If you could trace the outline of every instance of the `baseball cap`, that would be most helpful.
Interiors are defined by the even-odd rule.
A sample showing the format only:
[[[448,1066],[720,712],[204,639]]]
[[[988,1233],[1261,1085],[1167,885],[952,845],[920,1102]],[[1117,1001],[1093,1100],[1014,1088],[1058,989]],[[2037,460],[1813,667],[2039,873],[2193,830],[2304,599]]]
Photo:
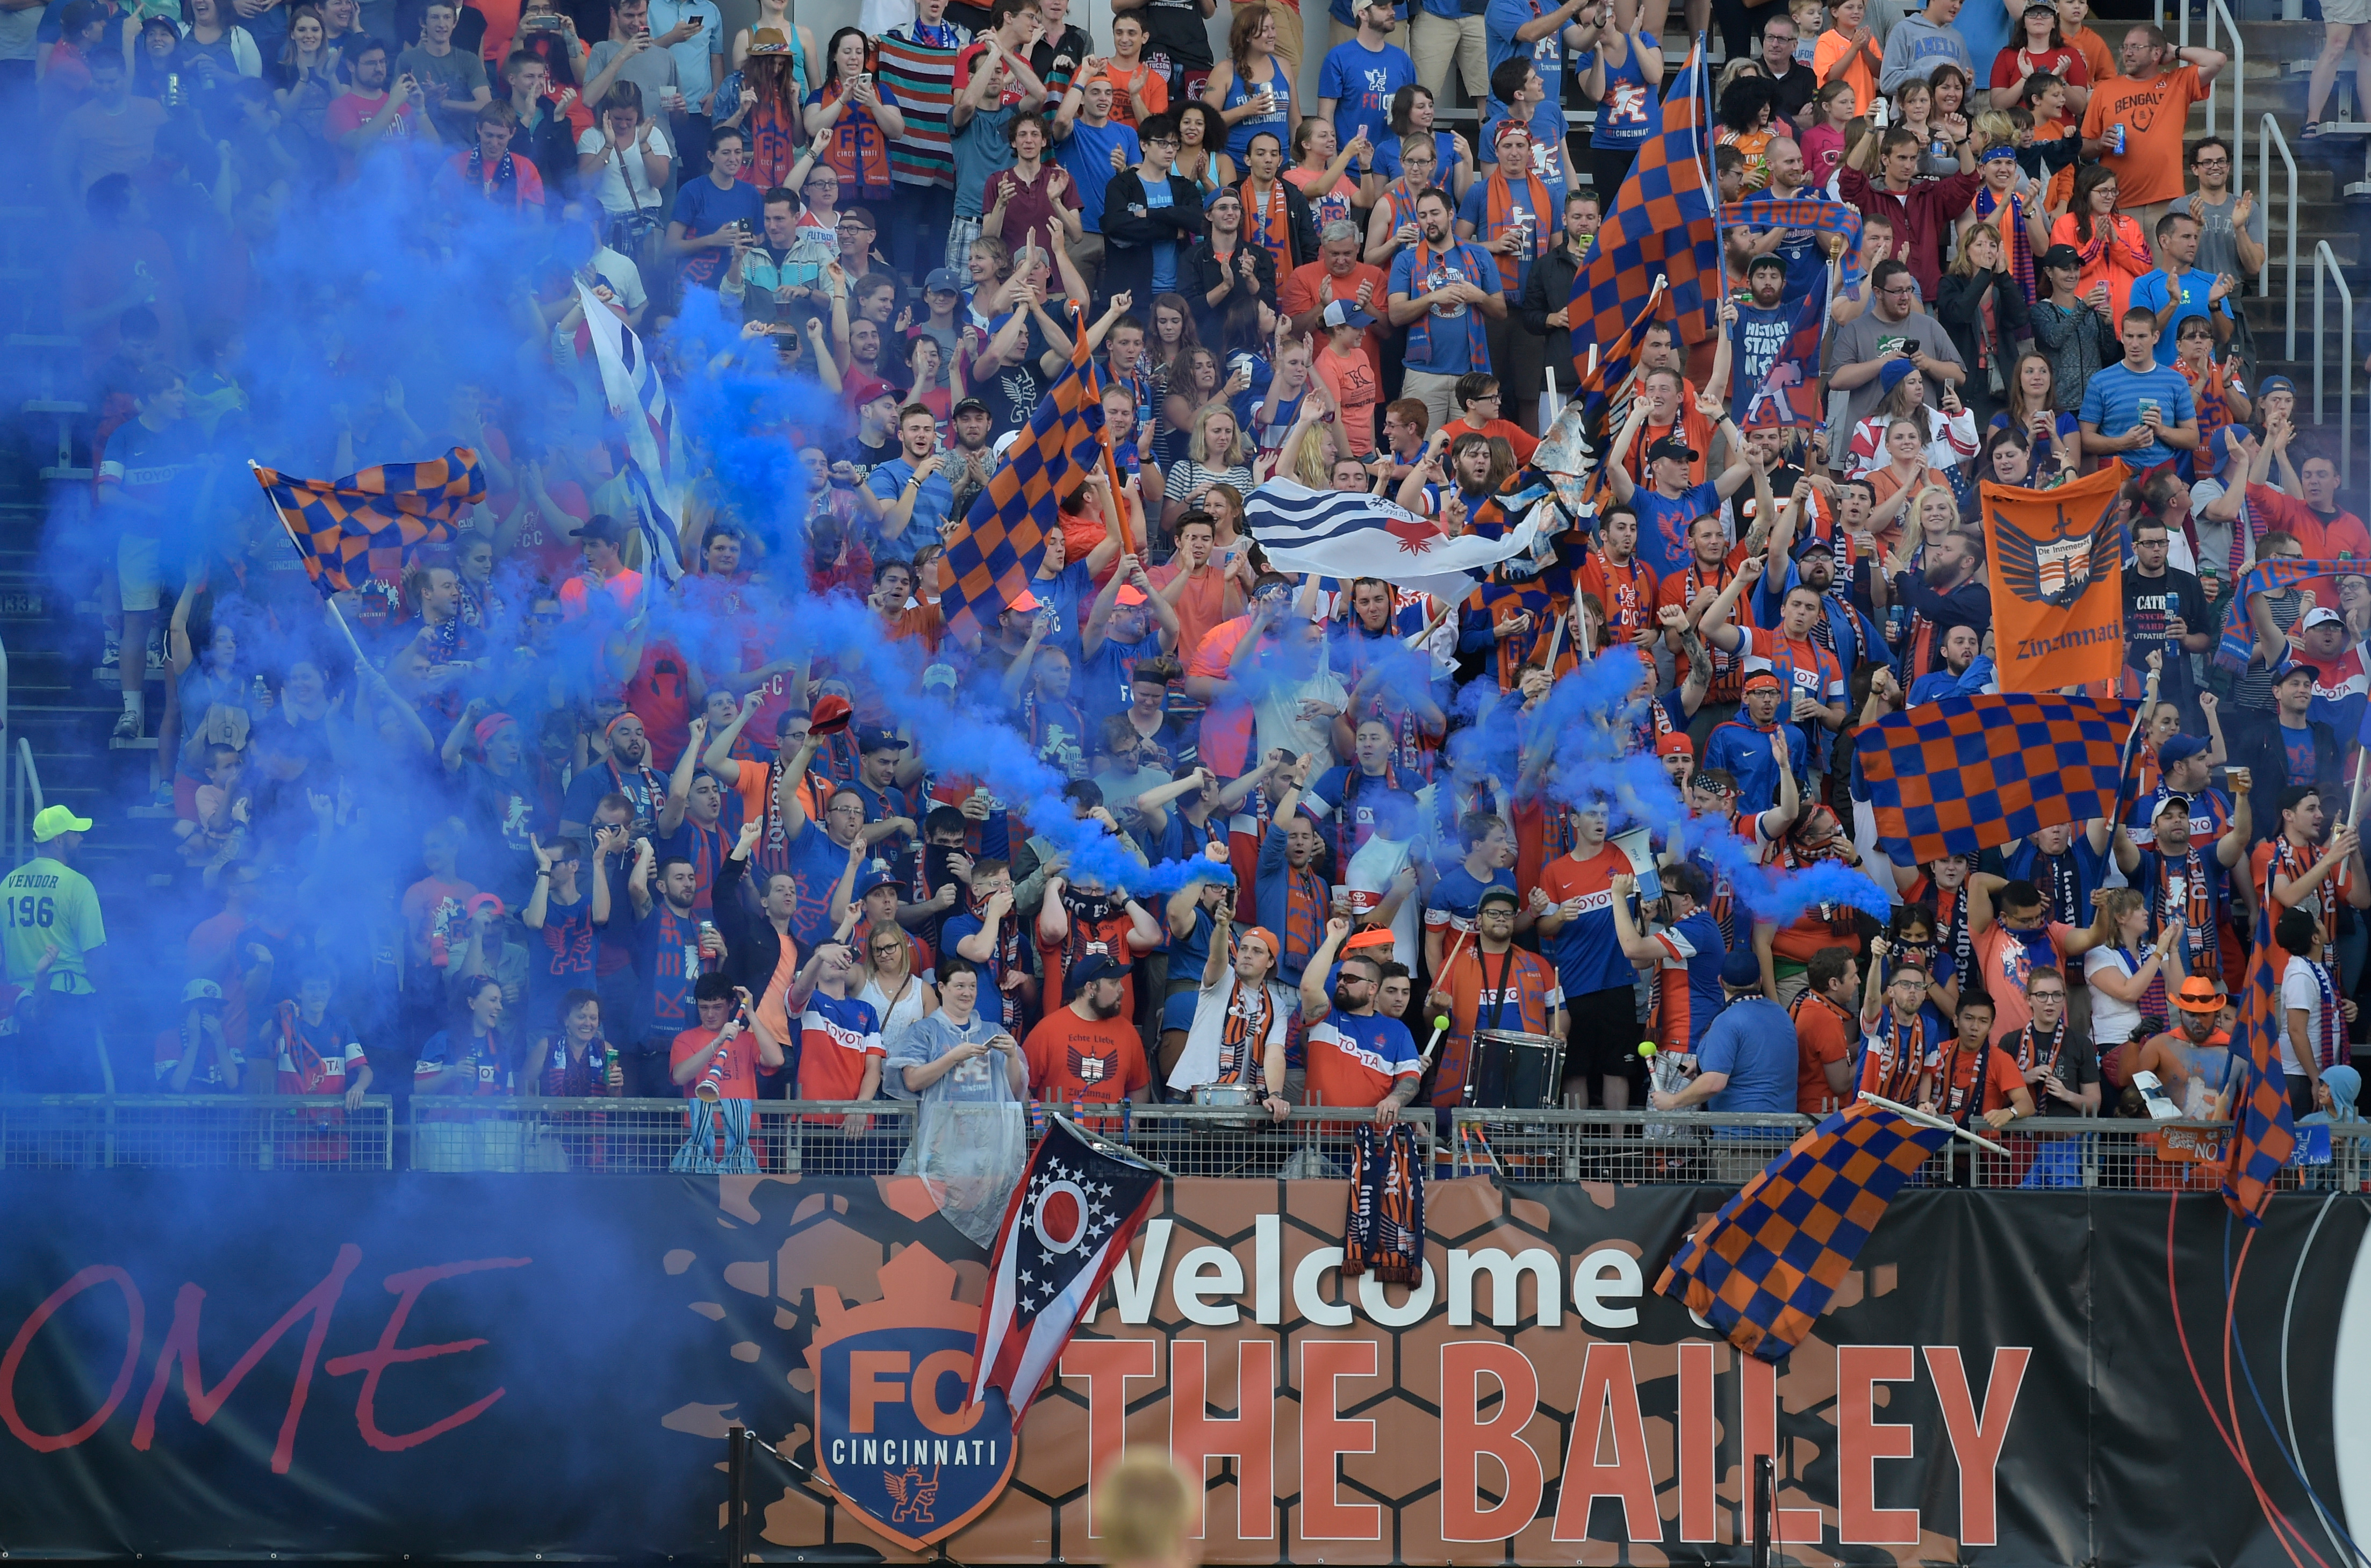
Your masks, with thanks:
[[[885,726],[860,726],[856,732],[860,754],[869,754],[880,751],[895,751],[906,749],[909,744]]]
[[[898,879],[885,859],[875,859],[867,862],[865,869],[858,877],[854,889],[855,896],[860,899],[880,887],[898,885]]]
[[[1694,756],[1693,743],[1685,731],[1675,729],[1660,737],[1657,742],[1655,749],[1657,755],[1683,755]]]
[[[816,700],[811,711],[810,732],[814,734],[828,734],[847,730],[852,719],[852,707],[847,698],[837,695],[826,695]]]
[[[1755,271],[1767,269],[1785,272],[1787,269],[1787,259],[1773,252],[1755,255],[1750,261],[1746,270],[1749,277]]]
[[[2293,657],[2283,659],[2273,674],[2272,684],[2278,686],[2296,674],[2306,674],[2310,679],[2319,673],[2309,663]]]
[[[474,917],[480,910],[490,911],[494,918],[500,919],[505,912],[504,903],[498,895],[489,893],[480,893],[467,901],[464,912]]]
[[[925,691],[937,687],[944,687],[951,690],[957,685],[957,675],[954,666],[943,663],[935,663],[926,666],[922,674],[922,686]]]
[[[2165,815],[2169,811],[2176,811],[2185,818],[2189,815],[2192,803],[2189,796],[2177,792],[2169,792],[2156,807],[2152,819]]]
[[[1326,305],[1324,314],[1324,323],[1327,328],[1348,327],[1363,329],[1373,325],[1375,318],[1371,313],[1359,309],[1353,302],[1336,300]]]
[[[1698,453],[1678,435],[1667,435],[1657,440],[1648,446],[1646,455],[1649,460],[1667,458],[1692,463],[1697,460]]]
[[[579,525],[575,532],[575,538],[580,541],[590,539],[616,544],[622,542],[622,532],[617,520],[606,514],[596,514]]]
[[[2225,1001],[2224,996],[2214,981],[2203,976],[2193,975],[2185,979],[2171,998],[2175,1007],[2181,1011],[2196,1014],[2210,1014],[2219,1011]]]
[[[2300,629],[2310,629],[2318,626],[2327,624],[2343,625],[2343,618],[2338,611],[2326,606],[2318,606],[2307,613],[2300,624]]]
[[[1815,532],[1808,534],[1796,544],[1791,554],[1798,560],[1807,555],[1815,551],[1832,556],[1835,555],[1835,546],[1831,538]]]
[[[897,389],[881,378],[868,375],[859,375],[849,379],[845,390],[846,398],[850,408],[861,409],[884,398],[896,399],[898,395]]]
[[[2045,269],[2059,268],[2081,269],[2083,262],[2081,253],[2072,245],[2055,244],[2049,247],[2039,259],[2039,265]]]
[[[182,990],[180,1001],[184,1005],[199,1002],[221,1003],[224,999],[222,989],[215,982],[202,977],[190,980]]]
[[[1119,587],[1116,595],[1116,602],[1121,605],[1132,605],[1146,603],[1146,595],[1139,590],[1131,585],[1124,584]]]
[[[954,405],[950,412],[950,419],[960,417],[968,412],[992,413],[988,405],[977,397],[967,397]]]
[[[1749,949],[1738,949],[1726,954],[1721,963],[1720,977],[1724,986],[1739,990],[1758,988],[1762,979],[1759,957]]]
[[[2196,736],[2177,733],[2160,744],[2158,750],[2158,761],[2161,769],[2169,769],[2209,749],[2208,741]]]
[[[1478,897],[1476,905],[1477,909],[1494,903],[1503,903],[1510,906],[1520,906],[1520,901],[1514,890],[1502,884],[1495,884],[1485,889]]]
[[[2296,390],[2294,381],[2285,376],[2274,375],[2262,379],[2257,389],[2257,397],[2259,400],[2275,391],[2286,391],[2295,397]]]
[[[1007,608],[1012,611],[1026,614],[1035,612],[1041,607],[1040,603],[1031,591],[1025,589],[1007,605]]]
[[[960,273],[950,268],[942,268],[931,271],[925,278],[924,293],[943,292],[961,293],[964,280]]]
[[[1066,975],[1066,990],[1074,995],[1089,985],[1100,980],[1123,978],[1126,971],[1109,956],[1103,953],[1090,953],[1070,968]]]
[[[67,832],[87,832],[94,825],[91,819],[75,816],[67,807],[61,804],[46,806],[34,817],[33,829],[36,841],[46,843]]]

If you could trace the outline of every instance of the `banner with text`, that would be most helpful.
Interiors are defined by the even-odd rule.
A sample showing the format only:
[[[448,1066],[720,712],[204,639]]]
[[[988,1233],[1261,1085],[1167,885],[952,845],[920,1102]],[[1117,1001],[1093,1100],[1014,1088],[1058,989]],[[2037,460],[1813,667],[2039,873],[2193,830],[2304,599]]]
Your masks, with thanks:
[[[912,1180],[244,1175],[120,1171],[11,1173],[0,1185],[0,1538],[16,1556],[695,1557],[723,1551],[725,1424],[743,1420],[784,1457],[756,1461],[750,1539],[773,1561],[1096,1561],[1095,1480],[1125,1446],[1163,1447],[1205,1478],[1202,1554],[1215,1563],[1745,1563],[1752,1456],[1775,1456],[1782,1551],[1795,1563],[2269,1564],[2285,1530],[2341,1556],[2306,1487],[2355,1539],[2371,1528],[2371,1198],[2283,1194],[2248,1248],[2226,1251],[2225,1205],[2204,1196],[1910,1191],[1895,1203],[1815,1332],[1782,1368],[1741,1357],[1648,1287],[1682,1238],[1727,1195],[1718,1188],[1432,1184],[1425,1279],[1415,1286],[1341,1280],[1342,1182],[1176,1181],[1016,1434],[1001,1395],[966,1404],[986,1262]],[[2236,1336],[2226,1343],[2226,1257],[2238,1257]]]

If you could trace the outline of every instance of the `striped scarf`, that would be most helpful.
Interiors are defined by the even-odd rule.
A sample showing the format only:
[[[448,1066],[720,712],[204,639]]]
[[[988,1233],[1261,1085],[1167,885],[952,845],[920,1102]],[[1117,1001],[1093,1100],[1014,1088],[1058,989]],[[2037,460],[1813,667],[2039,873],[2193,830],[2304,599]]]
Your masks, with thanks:
[[[1996,195],[1988,185],[1978,189],[1974,208],[1979,218],[1988,218],[2005,205],[2009,216],[1997,225],[2004,236],[2009,272],[2014,277],[2029,306],[2037,299],[2037,276],[2030,241],[2025,224],[2027,214],[2022,197],[2013,191],[2005,199]]]
[[[1272,182],[1266,196],[1255,196],[1254,180],[1247,176],[1237,189],[1243,213],[1244,236],[1267,249],[1276,260],[1279,279],[1299,264],[1292,252],[1288,187],[1281,179]]]
[[[1964,1127],[1982,1106],[1988,1078],[1990,1043],[1981,1041],[1974,1046],[1975,1067],[1964,1084],[1960,1080],[1960,1067],[1968,1051],[1955,1036],[1938,1068],[1939,1113]]]
[[[2317,1038],[2313,1044],[2317,1066],[2322,1071],[2344,1063],[2348,1060],[2344,1020],[2329,971],[2322,963],[2307,961],[2317,986],[2319,997]],[[2302,1046],[2292,1041],[2292,1046],[2302,1056]]]
[[[1390,214],[1389,225],[1394,232],[1401,225],[1415,222],[1417,202],[1422,191],[1404,189],[1405,182],[1404,179],[1393,182],[1383,192]]]
[[[1740,700],[1744,660],[1740,652],[1723,651],[1707,643],[1706,647],[1711,664],[1708,701],[1721,702]],[[1735,570],[1725,563],[1707,576],[1698,560],[1692,555],[1684,574],[1683,605],[1692,604],[1698,594],[1708,588],[1718,594],[1735,577]]]
[[[1379,788],[1388,792],[1397,792],[1402,790],[1394,765],[1388,760],[1380,779],[1372,779],[1355,760],[1350,765],[1343,785],[1343,795],[1334,824],[1335,869],[1337,875],[1346,874],[1349,859],[1373,832],[1371,825],[1366,833],[1359,832],[1356,819],[1357,802],[1361,792],[1370,788]]]
[[[1550,200],[1545,185],[1534,174],[1525,173],[1524,179],[1528,200],[1530,257],[1507,252],[1496,256],[1502,289],[1510,293],[1520,286],[1525,263],[1544,256],[1550,236],[1557,231],[1550,218]],[[1486,182],[1485,194],[1486,225],[1483,237],[1492,239],[1511,226],[1515,203],[1513,190],[1501,167]]]
[[[804,146],[804,129],[799,123],[797,108],[769,99],[759,100],[744,123],[750,135],[749,156],[741,177],[762,190],[782,185],[797,164]]]
[[[1003,1023],[1009,1029],[1020,1022],[1020,1009],[1016,993],[1004,990],[1000,983],[1005,976],[1021,972],[1023,964],[1021,919],[1017,909],[1009,909],[998,928],[989,979],[994,985]],[[986,912],[990,896],[973,892],[968,900],[968,911],[986,927],[988,917]]]
[[[2215,897],[2203,854],[2195,841],[2190,846],[2180,873],[2186,879],[2180,916],[2184,928],[2182,944],[2186,973],[2219,978],[2219,944],[2215,937]],[[2154,861],[2155,875],[2148,879],[2147,887],[2152,934],[2161,929],[2171,905],[2172,865],[2162,852],[2154,852],[2147,858]]]
[[[1921,1014],[1905,1026],[1889,1007],[1880,1026],[1881,1033],[1872,1036],[1868,1046],[1879,1055],[1879,1073],[1876,1093],[1898,1103],[1913,1103],[1926,1055],[1926,1022]]]
[[[1402,1122],[1379,1130],[1370,1118],[1354,1126],[1347,1225],[1339,1273],[1345,1278],[1369,1274],[1385,1283],[1415,1284],[1424,1275],[1424,1180],[1412,1127]]]
[[[1313,870],[1286,868],[1285,923],[1282,934],[1286,954],[1305,965],[1320,946],[1323,925],[1331,906],[1326,882]]]
[[[1412,251],[1411,289],[1414,295],[1428,293],[1454,279],[1479,283],[1490,274],[1482,264],[1489,256],[1470,244],[1454,241],[1438,253],[1420,238]],[[1467,336],[1469,364],[1478,369],[1490,363],[1486,330],[1480,310],[1468,305],[1448,307],[1435,306],[1407,327],[1406,354],[1411,358],[1429,359],[1434,318],[1445,307],[1461,313]]]
[[[513,156],[505,152],[499,161],[491,179],[494,189],[486,198],[500,206],[516,206],[518,202],[516,174]],[[488,183],[481,149],[472,148],[467,156],[466,183],[473,192],[483,192]]]
[[[2034,1025],[2030,1023],[2016,1035],[2010,1049],[2020,1073],[2039,1069],[2048,1074],[2055,1074],[2063,1058],[2067,1033],[2066,1017],[2063,1009],[2061,1019],[2050,1039],[2048,1055],[2044,1055],[2039,1048]]]
[[[1262,1100],[1267,1097],[1261,1047],[1272,1027],[1276,1004],[1272,986],[1264,981],[1248,994],[1239,976],[1231,979],[1232,990],[1222,1020],[1218,1073],[1214,1081],[1220,1083],[1246,1082]]]
[[[2200,448],[2203,452],[2216,431],[2237,424],[2226,391],[2235,379],[2228,365],[2211,364],[2203,370],[2192,367],[2187,361],[2177,357],[2173,368],[2191,385],[2197,411]],[[2239,544],[2240,533],[2236,522],[2233,532],[2235,557]]]
[[[954,171],[949,121],[954,96],[954,63],[961,48],[970,40],[963,29],[945,25],[931,30],[916,23],[886,32],[878,41],[879,71],[896,96],[906,122],[905,133],[891,147],[892,179],[898,184],[953,189]]]

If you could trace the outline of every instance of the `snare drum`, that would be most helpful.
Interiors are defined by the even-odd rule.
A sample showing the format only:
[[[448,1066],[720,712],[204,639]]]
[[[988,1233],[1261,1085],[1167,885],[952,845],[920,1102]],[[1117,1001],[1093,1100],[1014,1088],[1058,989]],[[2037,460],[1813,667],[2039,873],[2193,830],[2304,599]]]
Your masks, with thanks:
[[[1469,1051],[1462,1102],[1468,1107],[1490,1109],[1522,1109],[1555,1108],[1561,1101],[1565,1042],[1554,1036],[1516,1031],[1479,1030]]]
[[[1217,1125],[1231,1127],[1250,1127],[1259,1125],[1266,1117],[1252,1085],[1243,1082],[1206,1084],[1195,1087],[1192,1091],[1192,1102],[1198,1107],[1220,1107],[1247,1113],[1241,1118],[1214,1119]]]

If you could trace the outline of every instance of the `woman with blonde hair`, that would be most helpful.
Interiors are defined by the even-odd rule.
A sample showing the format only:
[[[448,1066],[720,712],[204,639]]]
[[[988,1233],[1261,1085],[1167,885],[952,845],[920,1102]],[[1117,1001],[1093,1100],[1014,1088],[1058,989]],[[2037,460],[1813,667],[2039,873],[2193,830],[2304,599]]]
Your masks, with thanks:
[[[1980,446],[1973,415],[1959,405],[1956,393],[1946,384],[1940,410],[1930,401],[1931,383],[1905,358],[1890,361],[1879,373],[1880,398],[1874,409],[1855,425],[1849,444],[1848,477],[1867,477],[1888,461],[1888,439],[1894,421],[1906,418],[1917,426],[1926,465],[1943,470],[1975,457]]]
[[[856,996],[873,1009],[885,1038],[938,1008],[936,991],[915,972],[915,940],[892,920],[876,921],[862,932],[857,964],[865,980]]]
[[[2102,890],[2094,894],[2093,942],[2085,956],[2083,978],[2092,998],[2090,1026],[2096,1050],[2102,1060],[2133,1039],[2144,1010],[2167,1017],[2164,995],[2167,975],[2178,976],[2178,963],[2168,962],[2180,952],[2184,923],[2179,911],[2167,910],[2155,945],[2141,949],[2150,924],[2148,902],[2142,891],[2129,887]]]
[[[1232,484],[1240,493],[1253,489],[1257,482],[1250,466],[1252,451],[1231,406],[1221,397],[1197,409],[1186,427],[1191,432],[1186,457],[1169,467],[1163,490],[1162,526],[1174,529],[1178,517],[1201,503],[1213,485]]]

